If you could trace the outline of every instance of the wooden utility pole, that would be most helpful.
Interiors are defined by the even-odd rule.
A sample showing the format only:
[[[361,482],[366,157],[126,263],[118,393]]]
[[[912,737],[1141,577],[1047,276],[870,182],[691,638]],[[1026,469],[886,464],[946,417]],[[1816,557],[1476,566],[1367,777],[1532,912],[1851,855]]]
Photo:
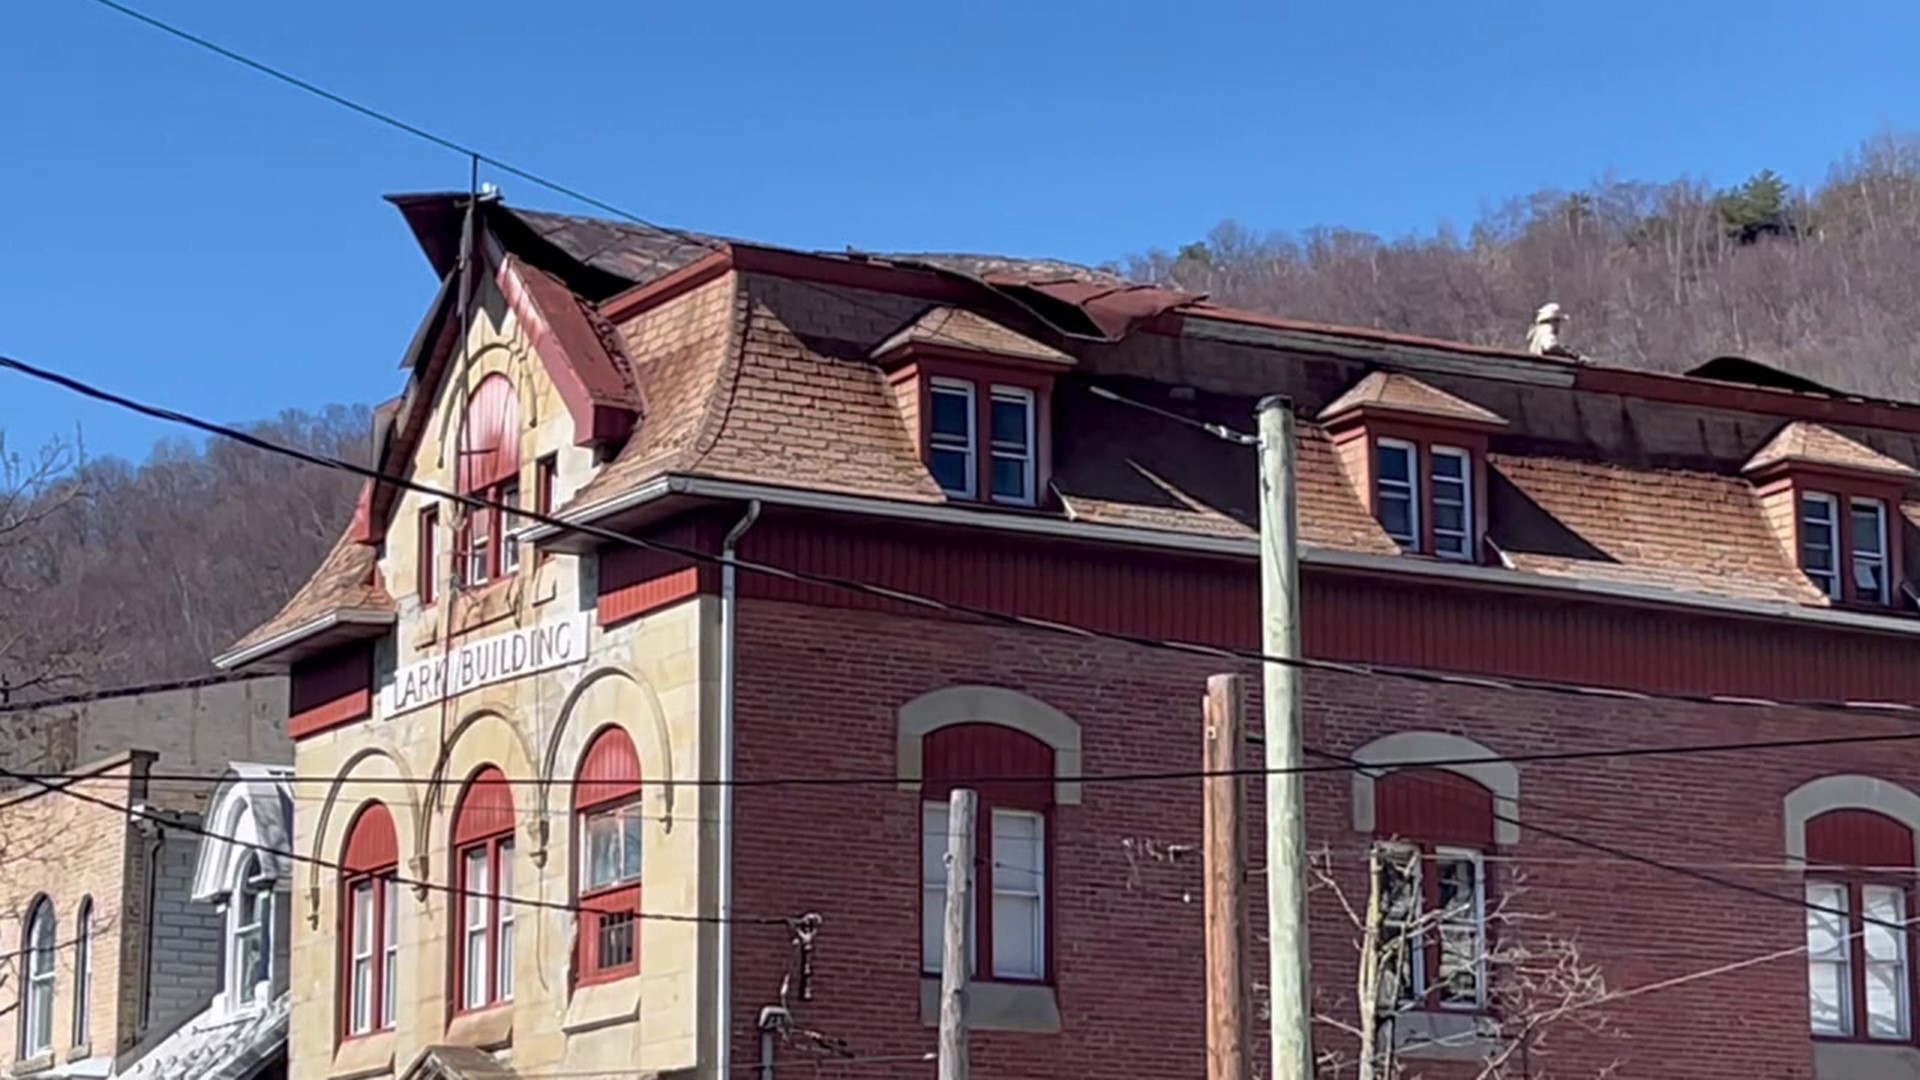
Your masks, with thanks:
[[[1244,783],[1239,771],[1244,730],[1245,680],[1239,675],[1222,674],[1209,677],[1205,702],[1204,768],[1207,774],[1203,814],[1203,839],[1208,1031],[1208,1080],[1247,1080],[1249,1042],[1246,1021],[1246,853],[1242,818]]]
[[[1268,900],[1271,1080],[1312,1080],[1308,938],[1306,914],[1307,881],[1300,676],[1293,664],[1269,661],[1263,665],[1263,729],[1266,760],[1266,869]],[[1301,657],[1298,585],[1294,421],[1289,400],[1271,395],[1259,401],[1260,565],[1264,654],[1286,662]]]
[[[951,793],[949,805],[940,1019],[938,1054],[938,1080],[968,1080],[969,1068],[968,1041],[969,970],[972,951],[971,920],[977,796],[973,790],[955,788]]]

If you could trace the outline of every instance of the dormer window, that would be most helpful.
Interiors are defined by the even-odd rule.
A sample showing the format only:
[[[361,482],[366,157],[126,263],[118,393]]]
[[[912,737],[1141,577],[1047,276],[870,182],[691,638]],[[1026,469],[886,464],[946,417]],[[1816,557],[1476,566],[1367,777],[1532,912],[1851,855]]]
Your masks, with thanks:
[[[1762,512],[1812,588],[1829,603],[1882,608],[1894,606],[1900,562],[1898,530],[1894,528],[1893,508],[1917,474],[1910,467],[1820,425],[1796,421],[1783,429],[1745,465],[1744,471],[1754,480]]]
[[[929,311],[874,349],[874,357],[889,375],[902,416],[918,438],[931,481],[952,501],[978,501],[1013,507],[1036,507],[1046,486],[1049,399],[1056,375],[1074,364],[1074,358],[973,313],[942,307]]]
[[[514,574],[520,563],[513,516],[495,507],[519,507],[520,427],[517,399],[512,382],[505,375],[493,374],[479,381],[470,396],[460,442],[459,493],[486,501],[490,506],[461,508],[455,563],[462,588],[475,588]]]
[[[1356,492],[1362,495],[1385,536],[1406,553],[1468,562],[1477,561],[1485,528],[1483,486],[1487,437],[1506,422],[1496,414],[1404,375],[1376,371],[1321,412],[1321,418]]]
[[[259,859],[250,856],[243,865],[230,895],[229,910],[231,945],[228,954],[227,990],[230,1004],[236,1008],[258,1004],[268,996],[271,974],[274,879],[263,873]]]

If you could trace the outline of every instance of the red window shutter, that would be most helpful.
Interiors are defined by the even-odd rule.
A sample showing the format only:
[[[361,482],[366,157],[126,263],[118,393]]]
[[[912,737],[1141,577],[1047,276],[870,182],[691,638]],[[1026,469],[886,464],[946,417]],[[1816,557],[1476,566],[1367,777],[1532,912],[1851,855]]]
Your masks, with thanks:
[[[494,374],[484,379],[474,389],[469,400],[461,454],[460,489],[464,495],[518,475],[520,467],[520,427],[517,397],[512,382],[504,375]]]
[[[1913,867],[1915,855],[1913,832],[1898,821],[1869,810],[1847,809],[1827,812],[1812,819],[1806,826],[1807,857],[1814,865],[1870,868]]]
[[[475,773],[469,780],[463,792],[455,818],[454,841],[456,847],[463,847],[477,841],[512,832],[514,827],[514,809],[512,789],[503,773],[497,768],[488,766]]]
[[[347,874],[365,873],[397,865],[398,861],[397,839],[390,811],[384,804],[376,801],[365,804],[358,812],[349,829],[342,862]]]
[[[1375,783],[1375,835],[1382,838],[1397,838],[1414,842],[1458,845],[1479,850],[1492,848],[1494,840],[1494,799],[1491,790],[1457,773],[1435,769],[1412,769],[1393,772]]]
[[[943,799],[955,787],[973,787],[983,800],[996,806],[1044,811],[1052,805],[1054,786],[1054,754],[1050,746],[1023,732],[993,723],[972,723],[939,728],[924,738],[922,745],[923,799]]]
[[[575,807],[584,808],[606,804],[639,795],[641,788],[640,762],[633,744],[625,731],[617,727],[606,727],[594,737],[582,759],[575,796]]]

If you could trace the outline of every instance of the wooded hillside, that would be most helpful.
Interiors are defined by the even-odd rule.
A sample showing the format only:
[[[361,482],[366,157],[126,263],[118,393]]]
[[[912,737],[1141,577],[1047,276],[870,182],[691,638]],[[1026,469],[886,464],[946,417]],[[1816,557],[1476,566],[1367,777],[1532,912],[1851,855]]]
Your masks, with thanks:
[[[1552,299],[1572,313],[1565,341],[1596,361],[1680,371],[1729,352],[1778,365],[1837,389],[1920,399],[1920,144],[1882,139],[1863,148],[1813,191],[1797,192],[1767,172],[1729,189],[1686,181],[1658,184],[1610,181],[1581,192],[1542,192],[1513,202],[1466,232],[1392,241],[1336,228],[1295,235],[1262,235],[1228,222],[1203,241],[1128,259],[1115,268],[1135,279],[1166,282],[1236,305],[1302,318],[1519,348],[1535,308]],[[323,556],[351,512],[357,479],[233,445],[162,444],[144,464],[85,460],[74,444],[14,448],[0,441],[0,693],[27,698],[205,673],[209,658],[278,608]],[[369,415],[365,407],[329,407],[317,413],[290,412],[258,428],[270,438],[362,461],[368,448]]]
[[[1555,300],[1572,314],[1564,341],[1594,361],[1677,372],[1724,354],[1748,356],[1845,391],[1910,399],[1920,397],[1920,142],[1882,138],[1835,166],[1825,184],[1801,193],[1765,171],[1732,189],[1688,181],[1654,184],[1614,180],[1577,192],[1545,191],[1514,201],[1466,231],[1391,241],[1363,233],[1328,228],[1299,235],[1261,235],[1229,221],[1202,242],[1128,259],[1116,268],[1127,276],[1209,293],[1219,302],[1310,320],[1520,348],[1535,309]]]

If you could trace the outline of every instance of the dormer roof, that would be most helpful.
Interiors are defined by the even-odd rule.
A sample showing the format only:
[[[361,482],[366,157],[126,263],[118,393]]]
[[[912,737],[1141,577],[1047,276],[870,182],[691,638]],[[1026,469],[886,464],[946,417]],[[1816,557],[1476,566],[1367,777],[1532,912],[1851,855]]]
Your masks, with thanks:
[[[1808,464],[1847,472],[1875,474],[1900,479],[1920,478],[1920,471],[1817,423],[1797,421],[1785,426],[1743,466],[1743,472],[1752,473],[1790,463]]]
[[[876,346],[870,355],[880,359],[914,346],[931,346],[989,356],[1006,357],[1069,366],[1076,362],[1071,355],[1019,333],[985,317],[966,310],[949,306],[938,306],[930,309]]]
[[[1507,422],[1503,416],[1400,372],[1374,371],[1328,405],[1319,415],[1321,422],[1332,421],[1353,413],[1371,411],[1445,419],[1474,425],[1504,427]]]
[[[236,875],[250,858],[258,859],[262,870],[282,884],[291,879],[292,866],[287,853],[293,849],[293,805],[289,782],[293,772],[287,766],[235,762],[228,767],[209,804],[206,816],[207,828],[199,846],[191,898],[203,902],[215,901],[232,890]]]

